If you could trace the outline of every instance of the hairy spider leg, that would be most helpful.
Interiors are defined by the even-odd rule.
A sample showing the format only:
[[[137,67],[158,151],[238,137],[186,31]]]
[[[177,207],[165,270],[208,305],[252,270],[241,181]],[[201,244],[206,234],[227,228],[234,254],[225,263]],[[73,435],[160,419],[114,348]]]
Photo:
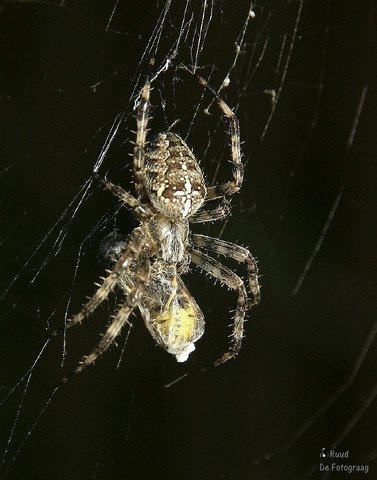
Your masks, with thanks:
[[[211,210],[202,210],[190,216],[188,219],[190,223],[200,223],[211,222],[215,221],[222,220],[229,216],[231,210],[230,203],[222,196],[221,203]]]
[[[137,230],[127,245],[123,249],[123,251],[114,266],[107,276],[102,278],[102,284],[95,284],[99,287],[94,294],[83,306],[79,313],[75,315],[72,319],[68,320],[66,324],[63,328],[57,329],[51,333],[50,338],[55,336],[81,322],[96,310],[100,304],[104,302],[119,283],[121,277],[128,271],[130,264],[134,259],[139,257],[142,245],[143,239],[139,232]]]
[[[199,234],[191,234],[191,240],[194,246],[200,248],[231,258],[239,262],[246,263],[248,288],[251,298],[249,302],[249,307],[259,304],[260,298],[260,288],[258,280],[258,269],[257,262],[248,249],[233,243]]]
[[[114,317],[102,338],[92,353],[85,357],[83,359],[77,367],[67,376],[63,378],[59,384],[65,383],[73,376],[83,371],[86,367],[90,365],[114,343],[115,338],[119,335],[122,328],[126,323],[129,324],[128,318],[137,305],[137,304],[144,289],[149,280],[150,266],[150,262],[146,252],[141,251],[138,260],[138,265],[136,270],[137,276],[135,279],[135,284],[128,293],[123,304]]]
[[[133,169],[134,175],[135,188],[137,196],[143,203],[149,199],[145,188],[146,178],[146,174],[144,165],[145,161],[145,148],[147,144],[146,138],[148,131],[147,126],[149,118],[150,92],[151,89],[149,80],[147,79],[143,88],[139,105],[138,106],[136,118],[137,124],[136,142],[135,143],[133,155],[134,161],[134,165]]]
[[[201,85],[209,91],[215,99],[224,115],[228,121],[230,130],[231,146],[231,158],[233,179],[228,182],[210,187],[207,190],[207,199],[215,199],[225,195],[232,195],[239,191],[243,182],[244,170],[242,162],[242,157],[240,143],[240,130],[238,118],[230,107],[225,102],[215,90],[210,86],[206,80],[186,67],[184,67],[190,74],[197,78]]]
[[[147,206],[142,204],[141,201],[136,198],[130,193],[125,190],[121,187],[103,178],[99,174],[94,174],[95,178],[103,184],[106,189],[107,189],[115,196],[124,203],[125,203],[130,210],[132,210],[136,217],[141,220],[146,220],[150,219],[153,215],[152,211]]]
[[[232,336],[230,349],[214,362],[213,366],[217,366],[229,360],[237,355],[241,347],[243,336],[243,327],[245,314],[248,309],[248,302],[247,293],[242,279],[232,271],[213,258],[193,248],[190,248],[191,260],[194,264],[229,288],[237,292],[238,296],[237,303],[233,320],[232,331]]]

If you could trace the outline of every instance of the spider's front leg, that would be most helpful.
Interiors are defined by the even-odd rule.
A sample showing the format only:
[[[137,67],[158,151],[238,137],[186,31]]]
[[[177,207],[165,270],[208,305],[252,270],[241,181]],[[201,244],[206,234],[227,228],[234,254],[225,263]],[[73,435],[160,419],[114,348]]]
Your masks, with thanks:
[[[243,282],[241,278],[229,269],[211,257],[197,250],[190,248],[191,261],[207,273],[220,281],[220,282],[238,293],[238,298],[233,321],[233,328],[231,344],[229,351],[225,353],[213,363],[215,367],[229,360],[237,355],[241,347],[243,336],[243,327],[245,319],[245,314],[248,309],[248,302],[247,293]]]
[[[257,262],[254,258],[249,250],[234,243],[203,235],[197,234],[191,234],[191,243],[196,247],[225,256],[246,264],[247,272],[247,282],[248,290],[251,296],[249,303],[249,307],[259,304],[260,298],[260,287],[258,279],[258,269]]]
[[[119,334],[123,326],[127,323],[129,324],[128,318],[134,309],[136,307],[146,285],[148,284],[150,272],[150,262],[146,252],[141,251],[138,260],[138,264],[135,273],[134,285],[127,294],[125,301],[114,317],[106,332],[92,353],[85,357],[76,368],[66,377],[62,379],[60,383],[65,383],[74,375],[78,374],[88,366],[90,365],[112,345]]]
[[[118,259],[113,268],[108,274],[107,277],[102,278],[102,284],[97,284],[98,288],[94,294],[83,306],[79,313],[76,314],[72,319],[68,320],[66,325],[64,327],[54,330],[49,337],[53,337],[81,322],[92,313],[107,299],[109,295],[117,286],[122,275],[127,272],[132,261],[139,257],[143,241],[143,237],[136,229],[128,244],[123,247]]]

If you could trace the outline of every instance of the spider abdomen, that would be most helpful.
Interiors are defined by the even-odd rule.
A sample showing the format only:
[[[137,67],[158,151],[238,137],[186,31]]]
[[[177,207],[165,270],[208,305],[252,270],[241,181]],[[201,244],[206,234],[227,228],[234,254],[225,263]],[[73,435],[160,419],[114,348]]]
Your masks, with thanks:
[[[146,188],[149,198],[156,209],[172,219],[180,218],[186,218],[196,212],[204,202],[206,191],[203,175],[194,155],[186,143],[174,132],[161,133],[152,141],[146,154]]]

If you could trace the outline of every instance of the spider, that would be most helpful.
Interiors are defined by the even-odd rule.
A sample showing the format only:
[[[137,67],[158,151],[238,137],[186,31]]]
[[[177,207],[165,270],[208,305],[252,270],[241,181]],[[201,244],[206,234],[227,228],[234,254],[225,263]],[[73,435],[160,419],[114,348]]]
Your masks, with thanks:
[[[137,306],[149,331],[156,342],[180,362],[185,362],[195,347],[195,343],[204,333],[204,315],[182,280],[181,275],[187,272],[191,263],[237,293],[238,297],[233,319],[230,349],[213,363],[215,367],[236,356],[241,346],[246,311],[260,300],[257,264],[248,249],[226,241],[190,232],[190,223],[202,223],[224,219],[230,212],[228,198],[240,190],[243,179],[243,165],[241,159],[239,121],[233,111],[202,77],[194,74],[205,89],[213,95],[230,127],[231,157],[233,177],[230,181],[210,187],[206,186],[202,172],[192,151],[180,136],[172,132],[159,133],[151,142],[147,141],[151,86],[148,78],[142,90],[136,116],[137,128],[133,154],[133,168],[136,197],[95,173],[96,178],[115,196],[128,207],[139,222],[139,226],[127,237],[115,234],[106,237],[102,245],[105,256],[112,266],[94,294],[83,306],[80,312],[67,322],[64,328],[53,332],[52,336],[81,322],[92,313],[108,296],[119,285],[125,294],[125,299],[95,349],[81,361],[72,373],[61,381],[64,382],[90,365],[112,345],[124,325],[129,323],[129,317]],[[244,282],[238,275],[207,254],[209,251],[246,264],[248,296]],[[217,207],[207,210],[201,208],[207,200],[217,200]]]

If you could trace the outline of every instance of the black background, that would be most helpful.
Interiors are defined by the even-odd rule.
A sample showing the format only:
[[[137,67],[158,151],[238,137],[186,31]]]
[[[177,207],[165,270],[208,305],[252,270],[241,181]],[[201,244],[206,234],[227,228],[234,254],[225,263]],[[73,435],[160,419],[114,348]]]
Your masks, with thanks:
[[[180,31],[184,7],[194,16],[170,69],[155,80],[151,129],[159,132],[178,120],[174,129],[186,138],[200,159],[209,183],[230,178],[226,130],[215,104],[211,106],[211,118],[201,113],[211,100],[189,75],[176,68],[181,63],[202,65],[201,73],[218,89],[235,58],[235,43],[247,17],[248,2],[215,2],[209,30],[200,29],[202,2],[172,2],[159,41],[155,38],[165,4],[146,0],[142,2],[65,2],[6,2],[0,13],[1,106],[1,256],[2,290],[0,334],[0,388],[6,400],[1,404],[0,448],[5,458],[1,478],[14,479],[273,479],[328,478],[319,472],[321,448],[350,451],[350,464],[370,464],[368,478],[377,478],[376,451],[376,348],[373,337],[376,314],[376,102],[375,3],[337,1],[257,2],[229,86],[223,94],[240,118],[246,172],[243,189],[233,203],[232,215],[225,225],[194,226],[193,230],[249,246],[259,261],[263,302],[249,314],[244,343],[239,358],[203,375],[188,377],[167,389],[163,386],[193,368],[208,364],[226,349],[234,295],[194,271],[184,279],[206,315],[207,330],[187,364],[180,364],[154,344],[138,316],[129,337],[125,330],[117,345],[91,368],[52,394],[57,380],[94,347],[114,307],[114,300],[67,336],[67,353],[62,369],[63,338],[54,338],[38,358],[49,332],[77,311],[103,271],[97,257],[100,240],[114,228],[132,229],[132,219],[94,182],[85,194],[80,189],[88,180],[117,113],[125,116],[99,172],[124,185],[130,184],[129,157],[135,124],[132,103],[148,72],[149,58],[155,57],[155,70],[162,65]],[[270,122],[271,96],[263,91],[273,89],[280,95]],[[197,56],[195,43],[203,31],[208,33]],[[365,478],[362,474],[332,474],[329,478]],[[32,375],[11,390],[37,359]]]

